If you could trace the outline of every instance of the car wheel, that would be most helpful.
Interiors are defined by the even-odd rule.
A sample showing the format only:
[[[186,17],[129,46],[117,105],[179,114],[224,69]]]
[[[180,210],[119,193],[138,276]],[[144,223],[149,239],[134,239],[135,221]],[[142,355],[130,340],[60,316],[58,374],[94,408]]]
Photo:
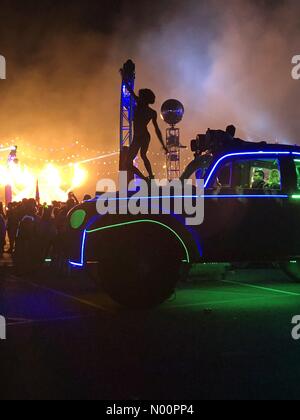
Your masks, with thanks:
[[[292,261],[286,262],[280,264],[280,268],[293,280],[297,282],[300,282],[300,260],[296,260]]]
[[[119,304],[128,308],[139,309],[149,309],[159,305],[171,297],[175,290],[176,286],[180,280],[182,275],[180,270],[181,260],[166,252],[152,250],[145,253],[137,252],[133,255],[128,255],[128,252],[114,256],[116,257],[102,259],[99,264],[101,282],[104,290],[113,300]]]

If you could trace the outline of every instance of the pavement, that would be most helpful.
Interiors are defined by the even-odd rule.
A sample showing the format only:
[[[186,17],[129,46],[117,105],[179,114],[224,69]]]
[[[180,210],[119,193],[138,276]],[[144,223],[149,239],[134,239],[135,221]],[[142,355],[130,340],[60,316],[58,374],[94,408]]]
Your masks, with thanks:
[[[0,283],[0,314],[7,318],[7,339],[0,341],[0,399],[45,399],[156,400],[275,399],[300,399],[300,341],[292,340],[292,318],[300,313],[300,284],[293,283],[279,270],[269,268],[229,270],[221,266],[193,267],[188,283],[180,286],[170,301],[155,310],[142,312],[124,310],[113,303],[87,278],[63,279],[41,273],[33,278],[22,279],[13,276],[8,268],[1,272]]]

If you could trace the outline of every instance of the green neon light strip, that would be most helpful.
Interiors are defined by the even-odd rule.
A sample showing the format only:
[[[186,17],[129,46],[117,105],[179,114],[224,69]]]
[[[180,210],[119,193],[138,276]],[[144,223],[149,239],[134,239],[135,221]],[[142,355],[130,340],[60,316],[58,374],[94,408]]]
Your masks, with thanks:
[[[118,228],[122,227],[136,224],[141,223],[152,223],[160,226],[163,227],[173,233],[179,241],[183,247],[186,253],[186,259],[187,263],[190,263],[191,259],[190,260],[190,255],[188,249],[186,245],[182,239],[178,234],[178,233],[171,228],[169,226],[157,221],[144,219],[146,220],[140,220],[136,221],[128,222],[112,225],[107,226],[87,231],[88,234],[94,233],[100,231],[106,230],[114,228]]]
[[[285,295],[294,296],[300,296],[300,294],[298,293],[290,292],[277,289],[259,286],[252,284],[248,283],[244,283],[236,281],[222,280],[223,283],[234,284],[242,286],[260,290],[272,292]]]

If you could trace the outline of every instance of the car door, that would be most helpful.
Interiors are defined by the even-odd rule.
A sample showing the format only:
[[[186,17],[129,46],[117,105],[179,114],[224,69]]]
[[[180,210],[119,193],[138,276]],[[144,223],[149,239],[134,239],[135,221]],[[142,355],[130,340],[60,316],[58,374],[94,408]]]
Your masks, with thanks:
[[[286,256],[298,258],[300,257],[300,154],[294,153],[289,161],[289,166],[287,163],[287,168],[289,184],[289,198],[287,212],[286,216],[286,220],[288,224],[287,229],[287,234],[285,240],[287,249]]]
[[[243,153],[229,156],[222,159],[219,165],[214,165],[212,171],[208,171],[206,179],[205,206],[205,215],[204,222],[201,228],[203,239],[203,248],[204,256],[207,260],[230,261],[269,260],[275,259],[282,253],[283,245],[279,238],[284,230],[282,222],[286,209],[285,202],[287,196],[284,192],[281,169],[281,156],[269,154],[263,156],[256,154],[247,154]],[[271,174],[279,180],[278,185],[270,184]],[[262,182],[255,182],[257,171],[263,177]]]

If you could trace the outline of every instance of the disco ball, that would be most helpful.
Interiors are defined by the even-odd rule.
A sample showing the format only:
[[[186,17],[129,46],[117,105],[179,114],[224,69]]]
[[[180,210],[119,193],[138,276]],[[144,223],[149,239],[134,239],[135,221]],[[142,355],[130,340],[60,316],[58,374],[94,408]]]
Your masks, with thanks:
[[[178,101],[178,100],[172,99],[167,101],[162,105],[161,112],[161,116],[164,121],[168,124],[173,126],[174,125],[178,124],[183,118],[184,114],[184,107],[181,102]]]

